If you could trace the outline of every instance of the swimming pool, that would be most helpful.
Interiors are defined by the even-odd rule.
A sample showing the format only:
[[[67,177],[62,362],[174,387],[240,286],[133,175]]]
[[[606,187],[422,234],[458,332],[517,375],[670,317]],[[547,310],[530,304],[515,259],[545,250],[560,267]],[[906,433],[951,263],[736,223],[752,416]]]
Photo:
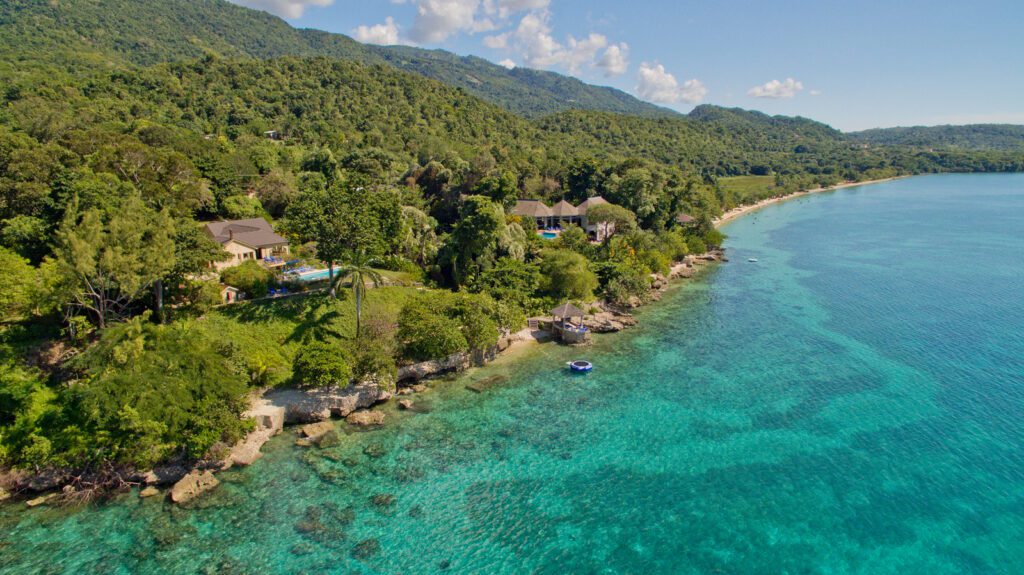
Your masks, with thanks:
[[[299,281],[306,282],[312,282],[326,280],[329,276],[329,270],[325,268],[326,269],[317,270],[300,274],[296,277]]]
[[[558,234],[554,232],[546,232],[546,231],[541,234],[545,239],[554,239],[558,237]]]

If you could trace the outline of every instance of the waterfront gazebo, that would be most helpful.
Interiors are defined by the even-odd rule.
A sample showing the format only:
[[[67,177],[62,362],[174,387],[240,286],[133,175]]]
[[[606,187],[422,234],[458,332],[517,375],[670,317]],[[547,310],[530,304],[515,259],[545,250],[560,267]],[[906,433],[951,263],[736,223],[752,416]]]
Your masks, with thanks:
[[[590,332],[583,324],[584,312],[574,305],[568,302],[567,302],[549,311],[552,316],[552,328],[562,342],[573,344],[576,343],[584,343],[589,340]],[[573,322],[578,318],[578,323]]]

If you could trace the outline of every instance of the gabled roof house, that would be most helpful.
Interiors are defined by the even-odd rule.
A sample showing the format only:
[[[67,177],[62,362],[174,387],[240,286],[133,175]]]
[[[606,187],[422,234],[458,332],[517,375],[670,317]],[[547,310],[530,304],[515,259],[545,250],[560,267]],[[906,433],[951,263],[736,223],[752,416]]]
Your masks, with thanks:
[[[213,263],[213,267],[219,270],[238,265],[247,260],[265,260],[273,263],[278,256],[289,254],[288,240],[275,232],[269,222],[262,218],[252,218],[250,219],[236,220],[207,223],[204,228],[206,234],[221,245],[232,257],[225,261]]]

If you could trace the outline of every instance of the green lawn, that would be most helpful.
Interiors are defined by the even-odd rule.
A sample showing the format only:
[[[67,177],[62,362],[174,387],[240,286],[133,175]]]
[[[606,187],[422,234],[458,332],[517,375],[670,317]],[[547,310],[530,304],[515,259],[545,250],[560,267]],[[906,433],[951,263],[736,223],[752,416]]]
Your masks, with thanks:
[[[270,371],[269,384],[281,384],[291,377],[291,362],[301,342],[308,337],[353,339],[355,334],[355,311],[354,298],[348,290],[341,290],[342,301],[338,301],[321,294],[240,303],[219,307],[201,318],[189,321],[193,329],[199,330],[219,341],[237,346],[252,365],[266,365]],[[363,305],[363,321],[378,317],[395,324],[405,302],[421,290],[413,287],[383,287],[369,290]]]
[[[731,196],[735,204],[739,205],[758,201],[776,194],[775,176],[736,176],[717,179],[719,186]]]

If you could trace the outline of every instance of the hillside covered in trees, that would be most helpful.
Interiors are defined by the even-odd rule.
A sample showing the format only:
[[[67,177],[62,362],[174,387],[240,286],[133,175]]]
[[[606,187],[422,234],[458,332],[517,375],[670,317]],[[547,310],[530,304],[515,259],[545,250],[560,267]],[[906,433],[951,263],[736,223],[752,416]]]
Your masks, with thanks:
[[[926,172],[1023,170],[1024,153],[1010,145],[942,145],[856,140],[813,120],[701,105],[687,116],[667,113],[614,93],[544,72],[514,71],[440,52],[367,47],[342,36],[292,29],[276,18],[217,0],[158,2],[17,0],[0,5],[0,302],[0,465],[25,469],[86,469],[108,476],[173,458],[198,459],[245,434],[245,395],[273,385],[339,385],[365,377],[388,384],[398,363],[486,349],[528,317],[564,300],[629,304],[649,295],[652,274],[665,274],[672,263],[723,241],[710,222],[726,209],[773,195],[834,183]],[[264,218],[289,241],[292,258],[330,270],[323,292],[286,303],[246,302],[220,308],[222,283],[255,298],[281,288],[305,288],[253,261],[217,273],[212,265],[226,255],[201,229],[205,221]],[[611,203],[589,215],[615,231],[595,242],[578,226],[566,226],[555,240],[539,237],[536,222],[512,212],[518,197],[579,203],[597,195]],[[466,86],[462,66],[478,67],[485,82]]]
[[[976,124],[972,125],[957,125],[902,127],[868,130],[847,134],[852,141],[878,145],[906,146],[920,148],[943,149],[1021,151],[1024,147],[1024,126],[1003,124]]]
[[[402,46],[366,46],[344,35],[294,28],[276,16],[217,0],[14,0],[0,4],[0,35],[17,60],[44,60],[77,67],[84,61],[142,65],[199,58],[211,53],[226,58],[273,58],[287,56],[340,58],[369,65],[383,64],[445,82],[523,116],[537,116],[570,109],[590,109],[656,117],[677,113],[642,101],[616,89],[588,85],[576,79],[550,72],[520,68],[511,70],[477,57],[463,57],[441,50],[428,50]]]

